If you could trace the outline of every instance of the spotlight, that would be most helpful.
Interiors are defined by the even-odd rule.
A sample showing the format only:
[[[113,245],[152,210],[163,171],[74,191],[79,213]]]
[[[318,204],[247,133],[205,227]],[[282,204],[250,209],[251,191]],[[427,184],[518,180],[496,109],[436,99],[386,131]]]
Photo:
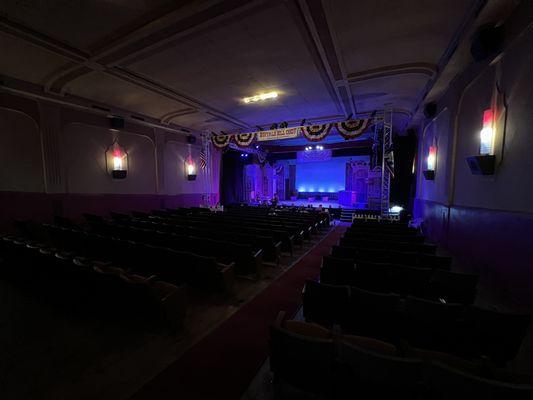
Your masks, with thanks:
[[[393,206],[389,209],[389,212],[393,213],[398,214],[403,210],[403,207],[395,205]]]
[[[261,146],[257,145],[255,147],[256,149],[260,149],[258,148]]]

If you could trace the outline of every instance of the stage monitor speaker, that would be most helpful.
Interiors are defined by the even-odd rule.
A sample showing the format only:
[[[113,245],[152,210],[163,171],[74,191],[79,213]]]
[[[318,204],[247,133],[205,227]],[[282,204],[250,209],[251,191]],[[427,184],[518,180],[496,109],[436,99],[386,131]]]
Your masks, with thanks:
[[[477,156],[466,157],[468,158],[466,160],[471,171],[475,175],[493,175],[495,171],[495,155],[479,155]]]
[[[425,117],[430,119],[435,117],[437,114],[437,106],[436,102],[428,102],[424,107],[424,108],[423,112]]]
[[[191,144],[195,144],[197,139],[196,136],[192,135],[188,135],[187,138],[187,143]]]
[[[494,55],[501,51],[505,38],[505,30],[503,25],[499,26],[486,25],[479,28],[475,35],[474,35],[470,50],[471,54],[476,62],[482,61],[493,55]]]
[[[124,118],[118,116],[114,116],[109,119],[110,128],[116,130],[124,129],[125,123],[125,122]]]

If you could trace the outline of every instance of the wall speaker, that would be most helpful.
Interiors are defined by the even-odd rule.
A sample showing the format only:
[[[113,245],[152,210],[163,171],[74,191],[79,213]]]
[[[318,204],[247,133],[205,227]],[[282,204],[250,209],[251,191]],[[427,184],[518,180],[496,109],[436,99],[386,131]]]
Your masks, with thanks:
[[[423,112],[425,117],[430,119],[434,118],[437,114],[437,106],[436,102],[428,102],[424,107],[424,108]]]
[[[475,175],[493,175],[495,171],[495,161],[496,157],[493,155],[479,155],[477,156],[472,156],[467,158],[466,160],[471,171]]]
[[[125,122],[123,117],[114,116],[109,119],[110,128],[112,129],[119,130],[124,129]]]
[[[195,144],[197,139],[196,136],[192,135],[188,135],[187,138],[187,143],[190,144]]]
[[[470,50],[473,57],[476,62],[482,61],[491,56],[496,54],[502,50],[505,38],[505,31],[503,25],[497,27],[489,25],[482,27],[475,33]]]

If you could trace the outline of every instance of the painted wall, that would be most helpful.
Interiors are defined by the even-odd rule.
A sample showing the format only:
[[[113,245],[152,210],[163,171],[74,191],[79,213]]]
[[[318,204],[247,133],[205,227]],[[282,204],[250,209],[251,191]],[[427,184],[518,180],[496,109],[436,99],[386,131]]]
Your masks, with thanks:
[[[14,219],[31,218],[41,220],[51,220],[55,214],[77,218],[84,212],[106,214],[110,211],[152,210],[157,208],[201,205],[203,193],[210,193],[211,202],[218,201],[220,165],[220,155],[216,150],[212,150],[210,179],[200,167],[199,158],[201,148],[200,137],[194,145],[187,143],[185,134],[177,133],[165,129],[128,122],[120,132],[109,130],[109,122],[106,116],[64,107],[55,104],[32,100],[0,92],[0,228],[5,229],[11,226]],[[115,140],[128,152],[128,174],[125,180],[114,180],[107,171],[105,152]],[[185,160],[190,156],[196,162],[198,178],[194,181],[188,181],[185,172]]]
[[[508,43],[502,56],[491,62],[473,63],[453,81],[448,91],[439,102],[439,112],[435,119],[427,122],[421,131],[421,142],[417,159],[417,192],[414,215],[424,219],[424,227],[429,237],[447,247],[456,257],[461,268],[479,272],[483,282],[491,288],[496,295],[514,307],[533,309],[533,189],[532,181],[533,155],[533,75],[533,28],[530,27]],[[495,153],[497,158],[497,172],[491,176],[472,175],[465,158],[479,153],[479,135],[482,125],[483,111],[492,105],[500,116],[496,125]],[[426,181],[422,175],[430,144],[438,147],[435,181]]]

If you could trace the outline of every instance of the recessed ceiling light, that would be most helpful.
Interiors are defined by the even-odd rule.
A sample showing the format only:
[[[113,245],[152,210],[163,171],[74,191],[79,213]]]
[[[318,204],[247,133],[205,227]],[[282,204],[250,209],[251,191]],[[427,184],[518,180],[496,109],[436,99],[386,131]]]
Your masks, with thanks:
[[[247,97],[243,98],[244,103],[251,103],[268,100],[269,99],[273,99],[278,97],[278,93],[276,92],[268,92],[270,93],[265,93],[250,97]]]

